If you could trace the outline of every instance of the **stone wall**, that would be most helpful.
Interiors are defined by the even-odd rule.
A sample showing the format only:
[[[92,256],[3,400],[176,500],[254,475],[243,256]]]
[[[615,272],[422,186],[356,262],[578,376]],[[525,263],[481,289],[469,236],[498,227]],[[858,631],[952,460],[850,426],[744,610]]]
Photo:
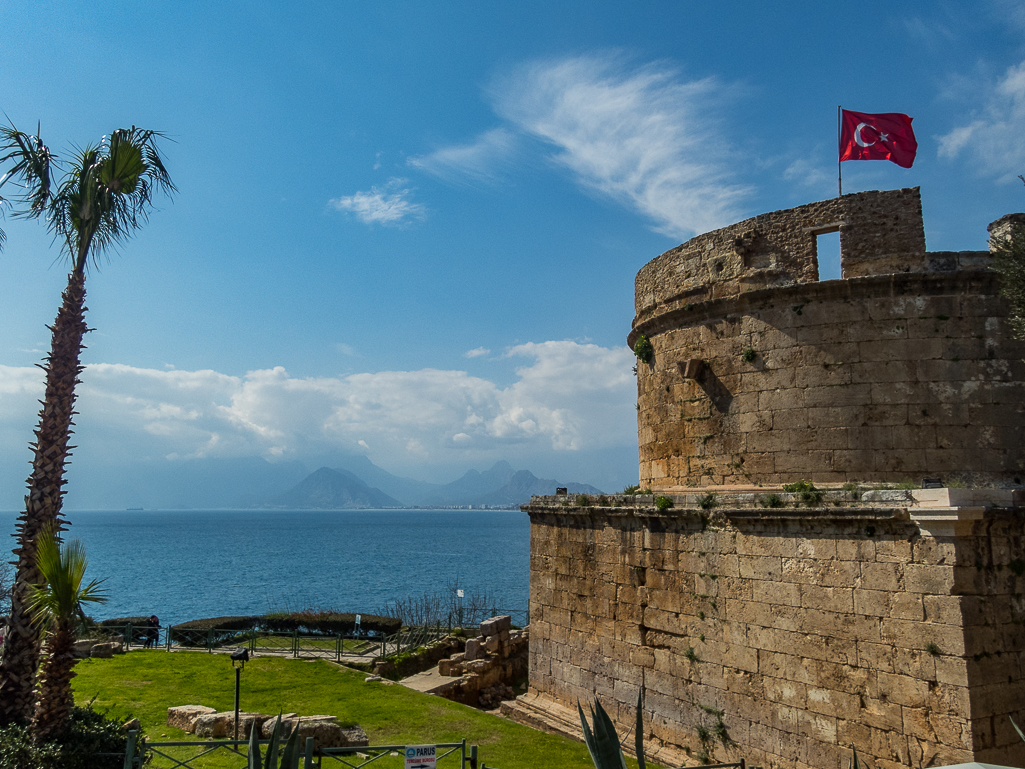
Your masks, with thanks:
[[[735,295],[760,288],[818,281],[817,235],[840,231],[843,277],[930,269],[924,260],[926,250],[919,188],[859,193],[765,214],[698,236],[652,260],[639,271],[635,283],[636,316],[639,321],[682,304]],[[931,267],[943,269],[942,262]]]
[[[650,363],[638,362],[638,419],[641,486],[661,487],[790,482],[803,478],[824,482],[919,480],[926,475],[975,484],[1020,485],[1025,477],[1022,455],[1025,420],[1025,344],[1011,338],[996,274],[987,270],[988,252],[925,252],[918,189],[858,194],[764,215],[696,238],[650,262],[636,276],[636,318],[628,344],[646,334],[655,350]],[[831,227],[840,229],[844,280],[817,282],[815,233]],[[993,223],[1001,236],[1017,219],[1012,215]]]
[[[639,687],[644,689],[647,753],[668,764],[737,760],[772,767],[834,769],[849,764],[851,745],[874,767],[938,766],[975,760],[1025,766],[1025,747],[1014,733],[1008,716],[1025,722],[1025,575],[1023,518],[1019,512],[938,506],[927,509],[848,507],[815,510],[697,509],[657,512],[652,508],[567,506],[567,499],[535,498],[527,509],[531,517],[530,696],[558,708],[597,696],[619,725],[631,724]]]

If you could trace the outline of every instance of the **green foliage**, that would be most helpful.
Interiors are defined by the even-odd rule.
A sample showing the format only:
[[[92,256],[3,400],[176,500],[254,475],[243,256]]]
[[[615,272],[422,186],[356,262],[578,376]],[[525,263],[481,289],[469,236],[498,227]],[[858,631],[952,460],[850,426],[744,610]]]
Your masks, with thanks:
[[[685,651],[683,656],[690,662],[695,663],[700,661],[693,647],[689,646]]]
[[[105,602],[108,597],[106,591],[99,587],[103,580],[94,580],[83,586],[84,575],[88,564],[84,544],[75,538],[60,543],[52,525],[47,523],[39,533],[37,541],[37,565],[46,582],[41,585],[29,585],[28,608],[36,623],[48,628],[58,623],[72,624],[76,617],[83,616],[82,604],[90,602],[97,603]]]
[[[654,503],[657,510],[664,511],[672,508],[674,504],[673,500],[671,498],[664,496],[659,496],[655,498]]]
[[[283,748],[279,749],[281,730],[281,711],[276,719],[272,728],[272,733],[265,757],[261,757],[259,745],[259,730],[254,728],[251,732],[248,754],[247,769],[298,769],[301,750],[299,743],[299,728],[293,728]]]
[[[260,628],[276,632],[298,630],[303,633],[336,635],[352,633],[355,629],[356,614],[322,610],[307,609],[302,611],[271,613],[258,618]],[[361,613],[361,630],[390,634],[397,633],[403,623],[399,618]]]
[[[746,347],[743,351],[741,356],[743,361],[748,363],[752,362],[756,358],[757,354],[755,350],[750,347]]]
[[[73,708],[68,731],[56,740],[37,746],[33,744],[28,726],[14,725],[0,728],[0,769],[103,769],[115,766],[120,767],[124,760],[96,756],[98,752],[124,755],[127,739],[119,721],[88,708]]]
[[[764,508],[780,508],[784,506],[783,500],[777,493],[771,493],[761,497],[759,497],[759,505]]]
[[[859,761],[856,750],[856,748],[852,748],[853,752],[853,758],[851,766],[851,769],[871,769],[868,764]]]
[[[639,485],[629,485],[624,488],[622,493],[625,495],[636,495],[640,493],[640,489]]]
[[[591,502],[589,497],[584,494],[578,494],[575,498],[575,502],[576,506],[581,507],[587,507],[591,506]]]
[[[589,724],[578,701],[578,711],[586,744],[596,769],[627,769],[626,760],[613,722],[596,698],[590,710],[593,729]],[[643,689],[638,696],[636,711],[635,738],[635,749],[639,769],[646,769],[643,749],[643,730],[642,717]]]
[[[937,656],[941,653],[939,648],[937,644],[931,642],[926,645],[925,650],[927,653],[933,656]]]
[[[821,503],[824,493],[816,488],[812,482],[803,479],[793,483],[783,485],[783,491],[787,493],[798,493],[800,496],[800,500],[806,507],[813,507]]]
[[[143,626],[147,624],[149,618],[146,616],[139,616],[135,617],[131,617],[115,618],[103,620],[97,623],[100,628],[114,628],[119,629],[130,624],[134,626]]]
[[[1020,227],[1015,227],[1013,240],[991,240],[991,267],[1000,274],[1001,293],[1008,301],[1011,307],[1009,321],[1015,337],[1020,340],[1025,339],[1025,234]]]
[[[708,510],[717,506],[717,498],[715,493],[709,493],[700,497],[697,502],[698,506],[703,510]]]
[[[815,491],[816,488],[812,482],[803,479],[792,483],[783,485],[783,491],[787,493],[797,493],[811,491]]]
[[[647,335],[641,334],[635,343],[633,350],[637,358],[646,363],[650,363],[654,354],[654,348]]]

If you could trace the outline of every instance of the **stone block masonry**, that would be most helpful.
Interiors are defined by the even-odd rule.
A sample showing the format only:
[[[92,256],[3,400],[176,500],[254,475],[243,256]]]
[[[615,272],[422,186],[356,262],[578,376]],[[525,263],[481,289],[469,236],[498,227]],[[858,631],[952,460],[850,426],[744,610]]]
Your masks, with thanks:
[[[1025,767],[1025,746],[1012,727],[1011,716],[1025,724],[1025,513],[1022,508],[1025,401],[1025,344],[1013,339],[988,252],[927,252],[918,188],[856,194],[763,215],[699,236],[651,261],[637,274],[631,347],[645,334],[654,354],[638,364],[639,484],[672,499],[676,507],[659,512],[652,497],[602,497],[581,508],[566,497],[535,497],[525,509],[531,516],[529,694],[504,708],[515,717],[575,735],[574,705],[597,696],[619,725],[633,724],[638,691],[643,689],[646,751],[667,766],[745,760],[774,769],[839,769],[850,764],[852,746],[874,768],[928,767],[977,761]],[[928,477],[960,481],[965,489],[840,491],[847,482],[889,483]],[[819,282],[817,236],[839,231],[842,279]],[[1010,214],[989,226],[995,242],[1025,235],[1025,214]],[[835,488],[801,497],[780,488],[803,478]]]
[[[805,478],[822,483],[860,481],[892,482],[938,476],[972,485],[1021,485],[1025,475],[1022,459],[1025,422],[1025,344],[1011,337],[997,275],[987,269],[988,252],[926,253],[918,189],[858,194],[769,214],[701,236],[651,261],[636,277],[636,316],[628,344],[646,334],[655,350],[651,361],[638,363],[639,484],[659,488],[760,483],[779,484]],[[840,231],[844,279],[818,283],[815,236],[831,227]],[[1003,238],[1020,215],[1009,215],[990,226]]]
[[[874,767],[940,766],[973,760],[1025,766],[1025,746],[1013,731],[1009,717],[1025,721],[1025,531],[1020,513],[993,509],[965,518],[945,507],[950,535],[924,535],[914,517],[934,515],[937,509],[870,507],[805,510],[744,508],[655,512],[653,507],[565,507],[555,498],[535,498],[527,508],[531,518],[530,697],[568,708],[597,696],[619,725],[632,723],[638,688],[644,688],[646,740],[657,760],[690,764],[746,758],[750,765],[826,769],[848,765],[851,745]]]

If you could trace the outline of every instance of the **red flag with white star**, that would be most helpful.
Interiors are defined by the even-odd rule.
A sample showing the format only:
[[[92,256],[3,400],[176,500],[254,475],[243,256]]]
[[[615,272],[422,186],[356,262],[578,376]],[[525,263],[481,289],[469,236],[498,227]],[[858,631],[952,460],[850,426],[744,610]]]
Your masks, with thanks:
[[[839,149],[839,161],[886,159],[904,168],[911,168],[915,159],[918,145],[911,126],[913,118],[901,113],[864,113],[842,110]]]

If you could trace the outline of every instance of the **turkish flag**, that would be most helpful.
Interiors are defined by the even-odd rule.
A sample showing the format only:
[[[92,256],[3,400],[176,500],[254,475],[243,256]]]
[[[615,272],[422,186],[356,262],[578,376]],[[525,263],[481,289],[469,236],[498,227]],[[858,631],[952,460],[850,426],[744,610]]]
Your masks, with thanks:
[[[901,113],[883,113],[873,114],[841,110],[841,126],[839,150],[839,160],[889,160],[904,168],[911,168],[915,159],[918,145],[911,126],[913,118]]]

